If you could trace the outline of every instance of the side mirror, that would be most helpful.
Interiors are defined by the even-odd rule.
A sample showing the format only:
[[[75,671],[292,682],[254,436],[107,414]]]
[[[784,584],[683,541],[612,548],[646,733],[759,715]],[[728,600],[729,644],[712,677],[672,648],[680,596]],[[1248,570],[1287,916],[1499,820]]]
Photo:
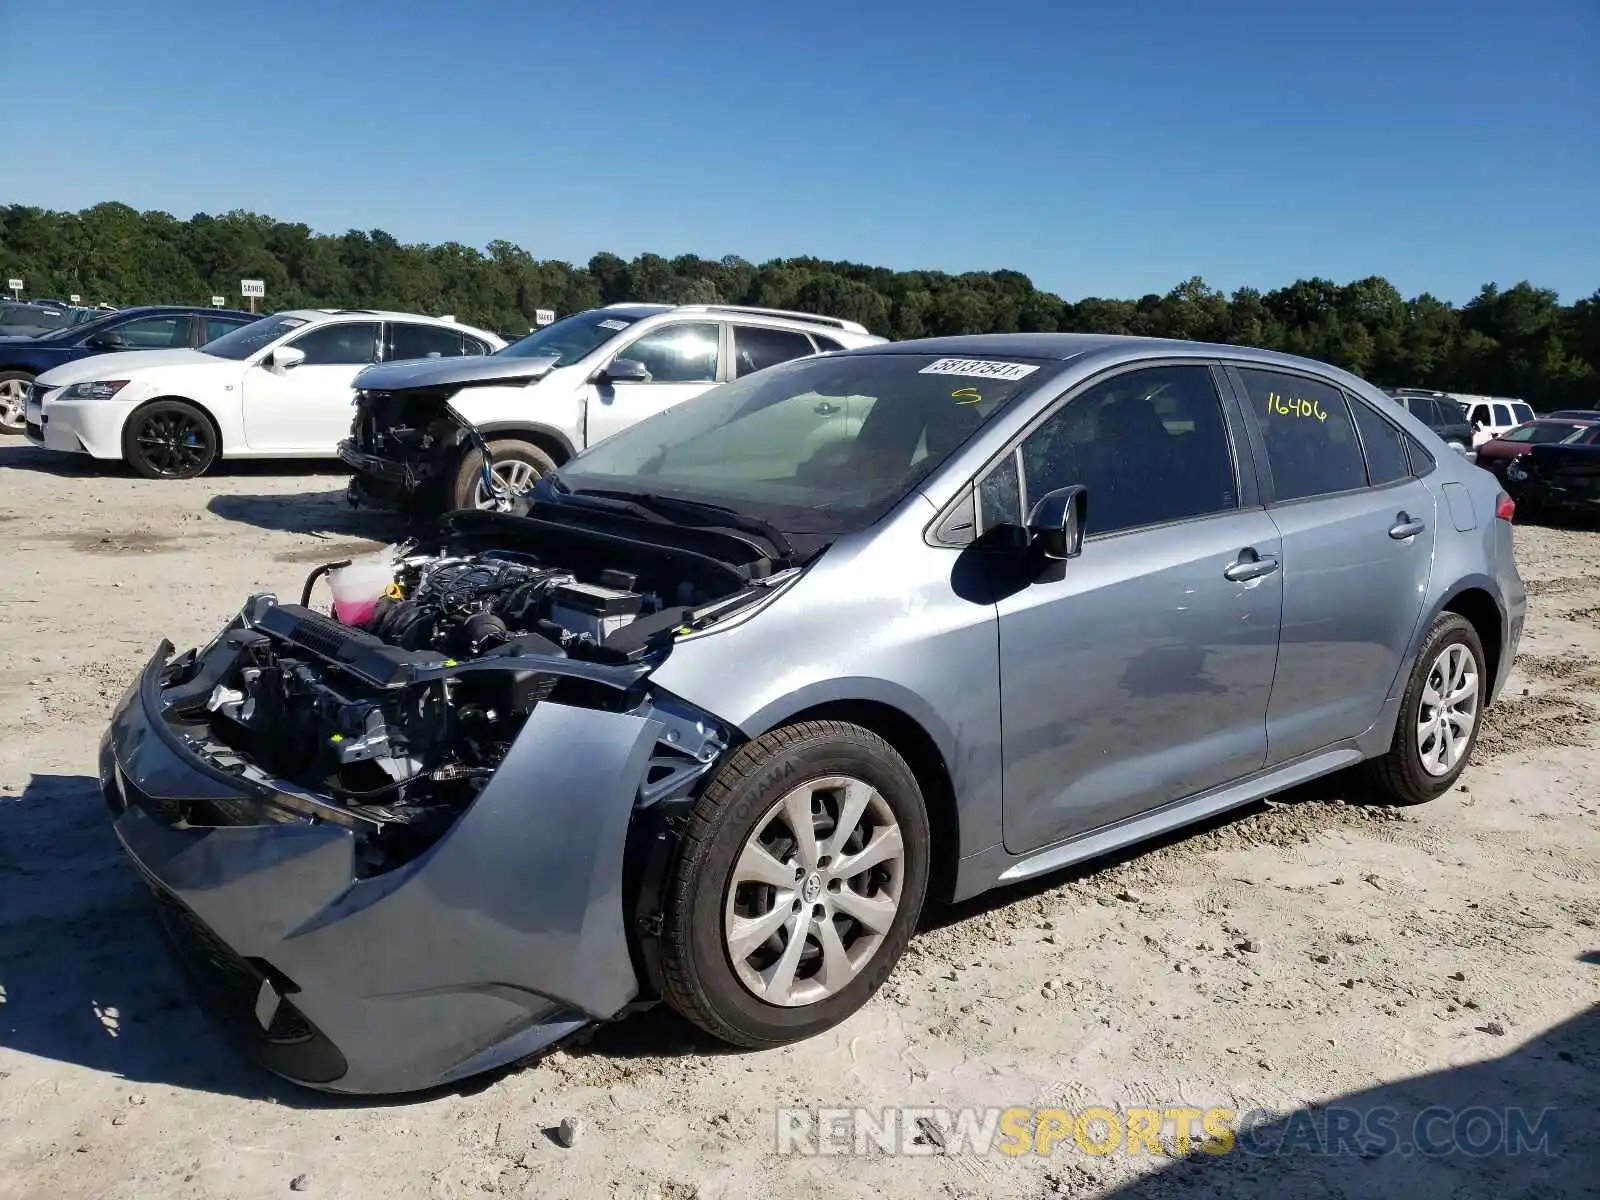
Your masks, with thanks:
[[[304,351],[293,346],[284,346],[274,349],[263,364],[280,371],[287,370],[302,364],[305,360],[306,356]]]
[[[126,342],[120,334],[114,331],[110,331],[92,336],[86,340],[85,345],[93,349],[109,351],[118,351],[126,348]]]
[[[1071,485],[1047,493],[1033,507],[1027,521],[1027,528],[1031,541],[1037,545],[1046,559],[1060,561],[1076,557],[1081,554],[1086,521],[1087,489],[1082,485]]]
[[[633,360],[617,358],[595,375],[597,382],[621,383],[626,382],[648,382],[652,379],[650,373],[643,363]]]

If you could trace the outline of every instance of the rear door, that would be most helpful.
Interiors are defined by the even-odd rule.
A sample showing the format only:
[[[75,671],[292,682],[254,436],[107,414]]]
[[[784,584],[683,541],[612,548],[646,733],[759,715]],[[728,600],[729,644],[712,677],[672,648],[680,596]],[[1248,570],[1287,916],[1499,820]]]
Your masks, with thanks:
[[[399,361],[438,357],[483,356],[488,350],[486,344],[459,331],[444,327],[414,322],[397,322],[387,323],[387,348],[384,361]]]
[[[1417,624],[1431,568],[1437,513],[1432,490],[1411,472],[1402,432],[1377,409],[1326,380],[1309,374],[1237,364],[1228,370],[1248,412],[1270,514],[1282,537],[1283,608],[1282,631],[1267,721],[1268,765],[1290,761],[1360,734],[1379,718]]]
[[[203,320],[198,344],[203,345],[250,323],[250,319],[228,316],[207,315]]]
[[[710,321],[675,321],[655,327],[620,347],[612,358],[641,362],[650,374],[649,382],[607,383],[590,384],[586,446],[590,446],[631,425],[709,389],[721,378],[723,356],[721,323]]]
[[[377,321],[337,321],[317,325],[283,343],[305,352],[305,362],[286,370],[258,363],[245,371],[243,405],[247,439],[252,450],[313,456],[333,456],[338,441],[349,435],[353,414],[353,380],[360,370],[378,359],[380,326]]]

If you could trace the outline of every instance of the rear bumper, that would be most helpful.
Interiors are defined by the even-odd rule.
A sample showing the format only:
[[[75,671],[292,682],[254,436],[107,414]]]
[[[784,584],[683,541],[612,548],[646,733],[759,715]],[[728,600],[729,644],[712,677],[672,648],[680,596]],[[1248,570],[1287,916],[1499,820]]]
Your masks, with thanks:
[[[1526,477],[1519,481],[1508,475],[1505,479],[1506,491],[1520,504],[1536,505],[1546,508],[1600,514],[1600,490],[1592,487],[1565,487],[1549,483],[1536,477]]]
[[[639,994],[625,926],[622,875],[629,826],[659,725],[649,718],[545,703],[536,708],[495,776],[445,836],[417,859],[384,874],[364,877],[358,866],[362,833],[333,823],[308,819],[270,789],[230,775],[196,752],[188,734],[162,717],[161,678],[170,647],[164,644],[118,707],[101,745],[99,778],[121,845],[157,896],[162,920],[201,999],[245,1053],[270,1070],[306,1085],[337,1092],[393,1094],[443,1084],[523,1058],[596,1019],[614,1016]],[[183,824],[219,811],[232,813],[231,823]]]

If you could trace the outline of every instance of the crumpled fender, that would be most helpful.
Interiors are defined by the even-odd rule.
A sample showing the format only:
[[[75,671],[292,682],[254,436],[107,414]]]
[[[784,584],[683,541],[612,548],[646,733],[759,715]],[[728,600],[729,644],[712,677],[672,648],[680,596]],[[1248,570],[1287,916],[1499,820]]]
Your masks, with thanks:
[[[357,879],[358,834],[346,827],[300,821],[201,829],[169,827],[132,804],[117,813],[115,831],[140,869],[189,909],[239,956],[262,959],[295,983],[294,1005],[342,1051],[350,1069],[340,1079],[306,1081],[341,1091],[388,1092],[423,1087],[520,1058],[587,1020],[613,1017],[638,994],[639,984],[629,953],[622,890],[625,840],[653,749],[667,726],[652,717],[543,703],[534,710],[499,770],[446,836],[413,862],[380,876]],[[107,738],[107,748],[130,781],[166,792],[210,795],[218,784],[166,737],[150,734],[165,723],[146,703],[153,689],[141,688],[127,696]],[[239,797],[260,796],[241,786]]]

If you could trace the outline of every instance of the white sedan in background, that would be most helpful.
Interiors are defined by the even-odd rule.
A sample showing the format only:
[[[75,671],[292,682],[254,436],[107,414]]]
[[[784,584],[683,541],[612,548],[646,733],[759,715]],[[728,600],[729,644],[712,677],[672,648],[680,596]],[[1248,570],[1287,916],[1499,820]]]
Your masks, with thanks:
[[[147,478],[190,478],[204,473],[219,458],[335,458],[337,443],[350,434],[354,377],[375,362],[490,354],[506,345],[501,337],[447,319],[371,310],[306,309],[271,314],[196,349],[127,352],[84,359],[47,371],[35,380],[27,401],[25,432],[31,442],[46,449],[124,462]]]

